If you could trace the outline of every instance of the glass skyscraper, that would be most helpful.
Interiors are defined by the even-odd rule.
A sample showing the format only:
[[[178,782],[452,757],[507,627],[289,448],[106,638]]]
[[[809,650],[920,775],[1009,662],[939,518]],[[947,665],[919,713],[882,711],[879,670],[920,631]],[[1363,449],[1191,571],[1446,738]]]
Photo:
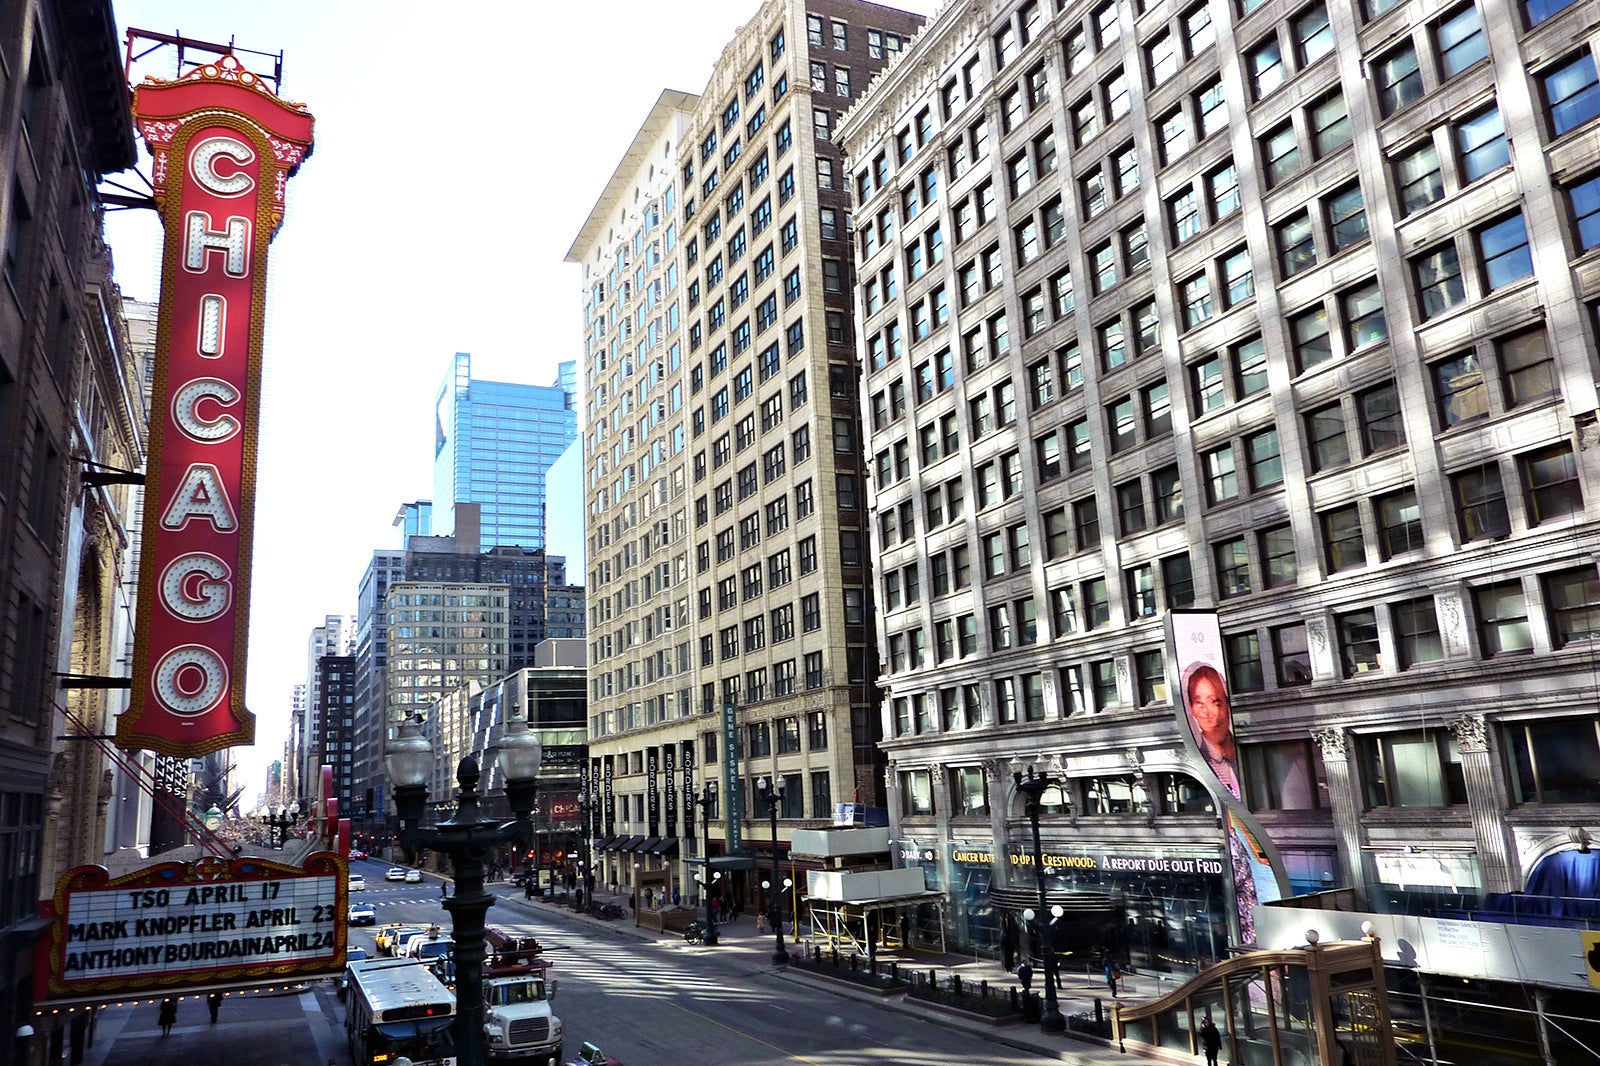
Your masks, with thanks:
[[[576,436],[576,362],[559,364],[556,385],[539,386],[472,379],[470,353],[456,353],[436,397],[434,476],[435,533],[449,535],[455,531],[457,504],[480,504],[481,527],[478,540],[483,546],[543,547],[546,509],[546,472]]]

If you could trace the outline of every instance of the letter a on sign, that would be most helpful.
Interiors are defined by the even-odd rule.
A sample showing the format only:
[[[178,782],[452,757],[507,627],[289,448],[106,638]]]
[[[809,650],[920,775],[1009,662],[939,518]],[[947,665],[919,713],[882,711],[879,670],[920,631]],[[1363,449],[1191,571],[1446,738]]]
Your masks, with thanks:
[[[153,159],[154,190],[165,232],[155,363],[132,692],[129,710],[118,719],[116,745],[187,758],[254,741],[254,716],[245,708],[244,693],[268,244],[283,220],[287,180],[311,152],[313,119],[304,107],[281,99],[230,55],[171,80],[148,79],[135,89],[134,116]]]

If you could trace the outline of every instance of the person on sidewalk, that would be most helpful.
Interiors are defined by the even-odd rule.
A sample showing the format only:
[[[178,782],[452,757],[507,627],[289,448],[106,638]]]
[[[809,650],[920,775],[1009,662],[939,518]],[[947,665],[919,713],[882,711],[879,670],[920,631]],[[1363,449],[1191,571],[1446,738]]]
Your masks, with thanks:
[[[216,1024],[218,1019],[219,1009],[223,998],[221,993],[213,991],[207,995],[207,1003],[209,1011],[211,1024]]]
[[[1118,998],[1118,983],[1122,976],[1119,965],[1112,957],[1108,956],[1105,961],[1104,970],[1105,980],[1113,998]]]
[[[524,880],[525,899],[531,901],[534,895],[533,888],[533,879],[530,877]]]
[[[1220,1032],[1213,1023],[1209,1013],[1202,1020],[1199,1033],[1201,1047],[1206,1059],[1206,1066],[1217,1066],[1221,1042]]]
[[[176,1020],[176,1000],[171,997],[165,997],[159,1007],[158,1021],[163,1037],[169,1036]]]
[[[766,908],[763,904],[758,911],[757,918],[757,933],[765,933],[768,931],[768,917]]]

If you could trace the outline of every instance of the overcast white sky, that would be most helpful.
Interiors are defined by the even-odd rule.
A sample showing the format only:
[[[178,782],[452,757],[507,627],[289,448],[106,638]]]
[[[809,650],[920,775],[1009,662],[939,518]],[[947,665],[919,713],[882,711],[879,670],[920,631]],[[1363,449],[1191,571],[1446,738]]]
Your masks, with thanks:
[[[559,361],[581,358],[578,273],[563,257],[656,97],[665,88],[699,92],[727,41],[759,9],[759,0],[600,0],[590,3],[381,0],[113,0],[120,25],[284,56],[283,97],[307,104],[316,119],[315,151],[291,183],[288,215],[270,255],[247,703],[257,717],[257,745],[235,751],[251,802],[285,741],[293,685],[305,679],[307,633],[329,613],[354,614],[356,586],[373,550],[398,544],[390,524],[399,502],[431,496],[432,398],[454,351],[472,352],[474,377],[551,385]],[[160,230],[153,212],[114,212],[108,225],[120,285],[129,298],[158,298]],[[172,74],[170,52],[149,57],[140,73]],[[895,6],[932,15],[942,0],[899,0]]]

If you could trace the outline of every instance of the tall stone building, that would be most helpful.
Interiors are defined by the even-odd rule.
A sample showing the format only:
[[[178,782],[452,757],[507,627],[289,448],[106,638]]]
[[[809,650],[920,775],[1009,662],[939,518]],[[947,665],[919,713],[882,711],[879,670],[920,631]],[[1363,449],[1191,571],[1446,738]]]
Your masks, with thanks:
[[[1233,937],[1215,781],[1181,741],[1164,615],[1173,608],[1215,609],[1224,639],[1244,800],[1279,847],[1294,892],[1343,888],[1372,912],[1496,906],[1497,892],[1552,892],[1551,871],[1589,862],[1587,838],[1600,831],[1600,719],[1594,707],[1600,625],[1600,468],[1596,468],[1596,340],[1600,287],[1600,126],[1596,8],[1582,3],[1305,0],[1180,3],[953,2],[840,126],[856,198],[854,248],[879,582],[877,602],[896,836],[947,895],[951,930],[967,944],[994,945],[1034,892],[1028,834],[1009,761],[1041,759],[1064,782],[1043,822],[1052,893],[1063,903],[1097,898],[1117,911],[1115,946],[1142,966],[1188,968],[1219,956]]]
[[[591,766],[602,800],[601,832],[626,840],[634,855],[607,850],[603,874],[630,880],[634,864],[660,869],[685,896],[694,894],[684,858],[740,852],[767,861],[793,827],[830,820],[837,800],[881,798],[881,758],[868,601],[870,584],[849,291],[848,201],[843,157],[832,135],[839,116],[920,23],[920,17],[868,3],[770,0],[729,41],[701,94],[663,93],[597,202],[567,257],[583,268],[586,492]],[[785,784],[779,842],[766,833],[767,810],[754,805],[754,782],[762,776]],[[711,840],[682,848],[680,838],[699,839],[694,798],[709,800]],[[731,775],[724,722],[743,750]],[[734,892],[756,892],[736,873]]]
[[[136,158],[113,12],[106,0],[76,0],[47,4],[26,0],[0,8],[0,432],[0,809],[0,1019],[0,1061],[19,1061],[16,1028],[32,1018],[37,905],[64,868],[103,859],[111,843],[108,804],[113,794],[112,761],[91,737],[109,733],[124,695],[114,689],[63,688],[63,674],[126,675],[121,582],[129,577],[130,486],[91,479],[84,471],[139,470],[143,463],[144,414],[140,371],[127,336],[102,232],[102,209],[96,190],[101,177],[129,168]],[[67,1027],[39,1025],[42,1052],[59,1056],[68,1036]]]

